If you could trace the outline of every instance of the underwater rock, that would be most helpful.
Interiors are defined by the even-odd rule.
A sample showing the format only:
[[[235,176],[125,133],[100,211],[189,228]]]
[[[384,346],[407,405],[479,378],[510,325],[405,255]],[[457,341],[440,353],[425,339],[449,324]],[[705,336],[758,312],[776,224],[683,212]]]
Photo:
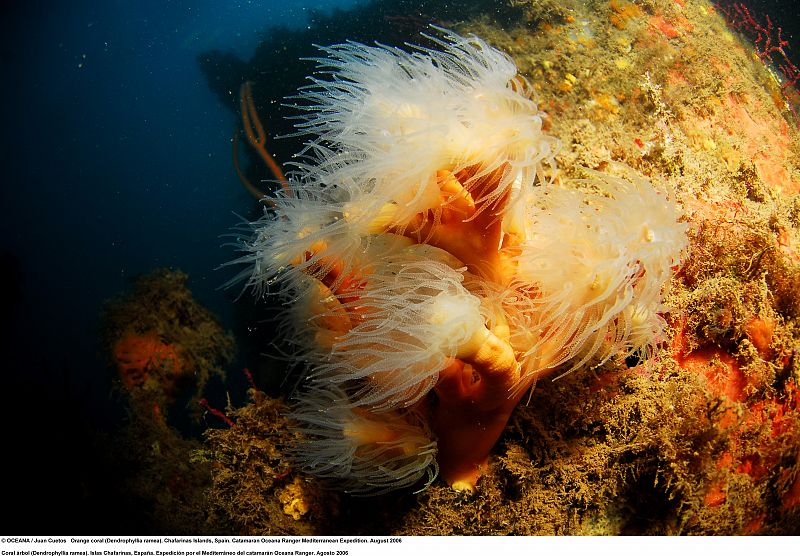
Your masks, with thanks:
[[[796,323],[800,283],[798,198],[800,138],[790,99],[775,95],[774,77],[748,44],[727,30],[726,22],[710,3],[652,0],[627,10],[624,2],[576,2],[570,17],[554,18],[534,28],[516,27],[504,30],[481,17],[458,26],[461,34],[473,32],[514,59],[541,112],[541,132],[564,145],[554,158],[563,182],[550,183],[555,174],[545,170],[539,189],[570,190],[556,206],[569,206],[568,195],[582,195],[573,205],[576,219],[588,219],[606,199],[616,199],[605,180],[586,181],[586,167],[634,184],[643,175],[663,203],[677,203],[689,246],[683,265],[654,272],[669,281],[662,304],[677,309],[665,318],[667,341],[630,342],[634,311],[594,323],[626,322],[630,325],[604,330],[581,348],[551,360],[563,371],[587,355],[595,369],[577,369],[555,381],[540,380],[528,403],[512,411],[470,497],[435,481],[419,494],[389,493],[380,504],[392,513],[374,512],[375,501],[348,500],[350,515],[342,515],[336,493],[319,493],[327,502],[300,504],[315,510],[282,514],[317,532],[366,531],[387,534],[678,534],[792,533],[800,529],[800,417],[797,406],[800,336]],[[295,310],[323,307],[295,337],[324,346],[300,354],[301,362],[317,365],[325,348],[351,329],[362,277],[339,273],[325,280],[336,264],[318,255],[315,264],[296,274],[291,288],[307,288]],[[460,272],[465,290],[487,299],[487,270],[460,251],[455,261],[431,248],[424,256],[434,259],[436,272]],[[398,227],[394,211],[378,211],[379,218],[367,219],[366,234],[375,234],[375,226]],[[232,504],[220,509],[241,532],[253,530]],[[496,304],[483,302],[480,311],[500,339]],[[432,182],[439,187],[463,184],[471,177],[454,171]],[[294,211],[305,198],[278,193],[285,211]],[[291,457],[291,427],[281,420],[286,442],[279,458]],[[263,266],[265,291],[274,288],[275,267]],[[305,250],[284,259],[283,266],[305,265]],[[659,332],[662,308],[642,312],[659,325],[643,328]],[[540,199],[513,229],[524,229],[528,216],[548,205]],[[236,474],[226,488],[240,488],[253,479]],[[620,345],[603,349],[619,330],[628,331]],[[468,196],[444,198],[461,203],[460,210],[471,210]],[[406,384],[389,372],[390,390]],[[349,240],[335,244],[361,255]],[[341,201],[334,197],[318,203],[321,209]],[[306,276],[322,282],[314,289],[304,284]],[[412,401],[419,391],[398,388]],[[322,248],[309,240],[311,258]],[[485,279],[477,288],[467,272]],[[632,289],[648,273],[629,279]],[[451,251],[446,238],[434,246]],[[357,271],[358,261],[352,257],[348,269]],[[460,371],[441,368],[438,377]],[[470,242],[472,236],[462,232],[457,239]],[[642,210],[626,211],[635,220]],[[419,409],[401,405],[391,411]],[[421,193],[414,201],[434,198]],[[268,524],[269,514],[255,520]],[[435,411],[434,403],[419,412]],[[543,279],[531,273],[534,285]]]
[[[222,329],[214,316],[194,300],[186,284],[188,276],[180,271],[161,269],[138,278],[130,294],[107,302],[102,316],[104,337],[110,362],[118,374],[120,383],[135,409],[153,415],[154,419],[163,420],[179,392],[194,391],[188,407],[197,416],[202,412],[198,402],[210,378],[214,376],[225,379],[224,367],[232,360],[235,348],[233,336]]]

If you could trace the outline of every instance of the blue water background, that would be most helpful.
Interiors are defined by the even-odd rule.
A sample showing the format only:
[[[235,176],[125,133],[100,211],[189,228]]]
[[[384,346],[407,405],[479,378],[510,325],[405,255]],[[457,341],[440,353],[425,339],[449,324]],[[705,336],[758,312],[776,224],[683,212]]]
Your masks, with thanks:
[[[237,181],[231,165],[230,142],[237,118],[210,90],[195,57],[211,49],[230,50],[247,61],[267,28],[277,24],[299,27],[307,23],[308,10],[352,6],[357,0],[151,1],[111,1],[35,2],[3,9],[1,34],[3,127],[0,252],[11,253],[18,261],[22,287],[12,308],[13,331],[5,364],[14,366],[14,377],[59,396],[66,387],[70,399],[90,406],[108,397],[108,379],[98,347],[98,314],[102,301],[129,289],[131,278],[159,267],[177,267],[190,274],[189,284],[197,299],[231,327],[231,294],[217,289],[231,274],[213,269],[235,255],[220,238],[237,220],[233,213],[251,214],[254,202]]]

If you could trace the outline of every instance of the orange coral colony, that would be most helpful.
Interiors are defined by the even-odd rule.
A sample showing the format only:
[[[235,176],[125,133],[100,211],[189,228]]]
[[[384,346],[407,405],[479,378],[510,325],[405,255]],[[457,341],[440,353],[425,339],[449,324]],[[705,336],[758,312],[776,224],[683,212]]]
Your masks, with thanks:
[[[518,402],[537,380],[558,370],[566,372],[634,354],[644,359],[663,338],[664,295],[687,240],[673,195],[621,166],[617,175],[589,172],[583,181],[558,180],[554,158],[560,142],[543,132],[543,117],[531,96],[532,88],[509,57],[479,39],[436,29],[431,39],[441,50],[421,48],[413,52],[351,43],[324,48],[320,74],[334,76],[328,81],[316,78],[297,97],[308,104],[297,128],[310,136],[298,171],[267,202],[269,210],[238,243],[247,269],[239,276],[260,295],[278,295],[286,307],[281,327],[306,374],[292,418],[304,440],[294,450],[299,467],[353,493],[372,494],[435,479],[437,472],[455,489],[474,490],[496,442]],[[257,124],[254,113],[247,109],[245,126]]]

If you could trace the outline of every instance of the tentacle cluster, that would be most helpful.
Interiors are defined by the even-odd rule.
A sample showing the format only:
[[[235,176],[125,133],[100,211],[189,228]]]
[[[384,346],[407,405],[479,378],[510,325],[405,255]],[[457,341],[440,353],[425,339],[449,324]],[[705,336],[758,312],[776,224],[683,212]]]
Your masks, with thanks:
[[[513,341],[527,355],[550,354],[546,366],[538,359],[527,366],[540,371],[565,365],[567,372],[589,364],[598,365],[619,354],[648,353],[661,338],[664,322],[660,314],[667,309],[662,302],[672,272],[686,246],[686,225],[677,221],[678,209],[673,196],[667,192],[660,192],[647,180],[637,176],[632,181],[592,171],[588,179],[528,196],[524,208],[524,220],[520,244],[514,248],[516,271],[512,286],[506,293],[519,337]]]
[[[663,327],[663,293],[685,245],[685,226],[677,222],[678,209],[673,198],[639,177],[631,181],[598,173],[579,183],[553,184],[558,141],[542,132],[542,116],[511,59],[479,39],[439,29],[429,38],[438,48],[401,49],[352,43],[323,48],[318,73],[295,99],[303,111],[296,128],[308,138],[301,160],[264,215],[237,241],[247,268],[239,277],[259,295],[276,294],[285,304],[281,327],[306,375],[292,416],[305,440],[294,452],[300,467],[354,493],[375,493],[433,480],[439,470],[449,483],[472,489],[515,404],[535,380],[557,369],[573,369],[653,346]]]

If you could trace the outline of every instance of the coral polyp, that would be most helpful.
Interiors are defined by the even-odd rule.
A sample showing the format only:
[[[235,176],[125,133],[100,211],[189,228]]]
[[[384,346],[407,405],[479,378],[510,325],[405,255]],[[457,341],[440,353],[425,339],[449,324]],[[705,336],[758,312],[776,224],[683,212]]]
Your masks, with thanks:
[[[302,89],[296,99],[306,111],[297,127],[310,137],[305,150],[309,162],[301,166],[305,178],[314,182],[345,189],[351,204],[362,206],[358,218],[372,220],[381,207],[389,203],[394,212],[386,227],[403,225],[426,210],[440,211],[443,199],[436,173],[446,171],[455,174],[470,168],[472,177],[460,184],[473,198],[491,201],[483,207],[496,206],[516,180],[533,183],[543,163],[551,163],[559,143],[542,132],[542,115],[517,78],[517,69],[511,58],[476,37],[465,38],[441,29],[432,39],[442,50],[420,48],[410,52],[395,48],[348,43],[321,49],[327,57],[318,59],[320,72],[329,79],[313,77],[310,85]],[[475,192],[480,177],[502,169],[501,176],[491,189]]]
[[[308,389],[289,417],[298,423],[298,429],[305,437],[305,441],[296,447],[293,457],[304,471],[334,481],[349,492],[360,494],[375,494],[413,485],[424,479],[427,486],[437,476],[436,445],[420,418],[412,412],[376,412],[361,408],[349,408],[349,397],[338,387]]]
[[[355,493],[376,493],[433,480],[437,471],[454,489],[473,490],[485,470],[491,450],[521,397],[540,379],[555,372],[594,366],[635,353],[644,357],[662,337],[665,289],[687,241],[675,199],[640,176],[626,178],[592,172],[585,181],[561,180],[554,163],[560,143],[542,130],[542,116],[531,96],[532,88],[508,56],[479,39],[435,28],[432,48],[401,49],[352,43],[322,48],[321,73],[295,97],[301,110],[297,133],[309,137],[288,185],[274,196],[263,218],[251,224],[254,234],[239,243],[247,268],[243,276],[259,295],[276,295],[286,306],[281,327],[305,376],[292,417],[303,440],[294,451],[300,468]]]
[[[577,187],[555,187],[528,195],[515,260],[514,290],[520,292],[514,304],[528,321],[517,329],[544,331],[533,352],[544,349],[551,353],[550,367],[568,363],[572,369],[588,364],[600,364],[622,351],[632,352],[644,349],[657,340],[664,323],[660,313],[665,310],[662,301],[672,268],[680,262],[680,256],[686,245],[686,225],[675,221],[679,211],[673,198],[667,192],[660,192],[648,181],[639,177],[631,181],[594,172]]]

